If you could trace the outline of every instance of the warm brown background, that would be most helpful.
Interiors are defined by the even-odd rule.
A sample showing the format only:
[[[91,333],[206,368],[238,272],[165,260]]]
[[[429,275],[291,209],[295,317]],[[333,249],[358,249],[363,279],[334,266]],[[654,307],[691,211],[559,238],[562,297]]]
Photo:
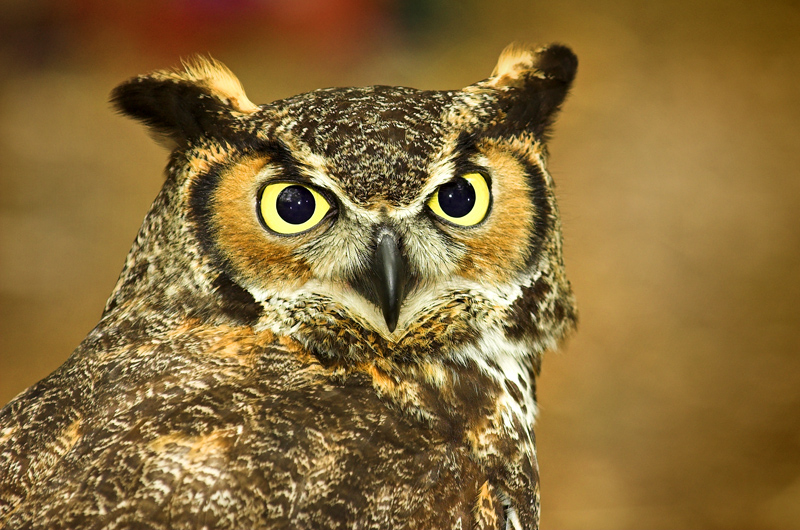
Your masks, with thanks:
[[[539,438],[543,497],[542,528],[800,528],[800,88],[800,3],[796,0],[758,2],[593,0],[495,2],[323,0],[138,1],[110,0],[2,0],[0,18],[0,403],[58,367],[96,322],[144,214],[160,186],[166,154],[138,126],[111,113],[106,96],[116,83],[136,74],[171,65],[190,51],[210,52],[238,73],[254,102],[265,102],[327,85],[400,84],[424,88],[458,88],[489,75],[500,50],[511,40],[568,43],[580,57],[579,75],[552,142],[551,169],[557,181],[564,221],[567,267],[580,303],[582,327],[561,353],[547,356],[541,381]]]

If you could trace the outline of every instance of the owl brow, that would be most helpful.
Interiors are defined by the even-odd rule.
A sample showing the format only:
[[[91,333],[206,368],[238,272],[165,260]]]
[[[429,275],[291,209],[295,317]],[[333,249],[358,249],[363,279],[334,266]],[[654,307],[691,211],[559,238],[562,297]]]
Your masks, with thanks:
[[[462,132],[457,139],[455,147],[447,158],[447,166],[451,169],[449,178],[441,182],[436,182],[434,189],[442,184],[451,180],[457,177],[472,173],[479,173],[490,180],[490,172],[486,166],[475,161],[481,153],[478,147],[478,135],[474,132]]]
[[[329,177],[323,158],[316,155],[304,144],[290,145],[280,138],[263,141],[261,148],[255,151],[268,156],[272,162],[281,167],[282,171],[280,175],[270,180],[277,181],[294,181],[313,186],[324,192],[343,195],[341,188],[334,180]]]
[[[488,171],[486,167],[474,161],[481,153],[478,147],[478,136],[476,132],[462,132],[459,136],[452,157],[454,164],[454,177],[476,172],[483,174],[484,176],[488,176]]]
[[[281,170],[280,176],[274,180],[289,180],[311,184],[311,179],[302,171],[306,166],[297,159],[287,145],[283,142],[279,140],[268,140],[253,148],[253,153],[266,156],[272,164],[279,166]]]
[[[455,148],[453,149],[453,153],[456,157],[464,154],[471,155],[478,151],[477,147],[478,135],[476,131],[462,131],[457,138]]]

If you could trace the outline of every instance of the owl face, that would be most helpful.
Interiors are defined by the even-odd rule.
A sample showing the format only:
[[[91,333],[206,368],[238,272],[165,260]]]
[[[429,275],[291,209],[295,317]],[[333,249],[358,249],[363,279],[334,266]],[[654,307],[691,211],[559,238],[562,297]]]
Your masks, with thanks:
[[[176,72],[160,72],[132,80],[116,89],[113,100],[122,111],[146,122],[175,146],[165,188],[147,219],[107,310],[123,307],[136,291],[158,283],[171,304],[208,319],[234,318],[253,326],[298,336],[325,357],[354,359],[372,354],[408,358],[459,351],[480,338],[503,333],[537,352],[552,345],[575,321],[572,298],[561,260],[560,228],[551,179],[545,168],[547,131],[575,73],[575,56],[564,47],[538,49],[508,48],[491,78],[457,91],[427,91],[385,86],[320,90],[258,107],[249,101],[235,78],[220,64],[205,59]]]

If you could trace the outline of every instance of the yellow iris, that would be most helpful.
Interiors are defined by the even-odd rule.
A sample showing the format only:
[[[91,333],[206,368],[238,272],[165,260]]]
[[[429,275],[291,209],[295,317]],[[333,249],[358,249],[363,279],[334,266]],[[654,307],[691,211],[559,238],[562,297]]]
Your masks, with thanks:
[[[331,208],[327,200],[313,188],[305,185],[293,182],[278,182],[266,186],[262,192],[259,207],[261,218],[268,228],[277,233],[287,235],[296,234],[307,230],[317,225]]]
[[[434,213],[443,219],[453,224],[461,226],[473,226],[479,223],[485,218],[491,201],[491,194],[485,177],[479,173],[469,173],[439,187],[427,203]]]

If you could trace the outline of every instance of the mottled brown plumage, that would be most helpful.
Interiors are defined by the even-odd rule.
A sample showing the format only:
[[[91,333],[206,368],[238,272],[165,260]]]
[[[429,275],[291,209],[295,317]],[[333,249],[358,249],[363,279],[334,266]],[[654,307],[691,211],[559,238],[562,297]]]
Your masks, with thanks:
[[[112,98],[122,112],[144,122],[173,146],[164,187],[149,211],[99,323],[61,368],[16,398],[0,412],[0,526],[7,528],[337,528],[513,529],[538,527],[539,493],[534,434],[535,388],[542,352],[551,348],[575,325],[575,309],[561,259],[560,220],[546,163],[545,137],[574,77],[577,61],[568,49],[558,45],[543,48],[509,47],[490,78],[460,90],[435,92],[396,87],[325,89],[260,106],[251,103],[232,74],[217,62],[201,59],[180,70],[156,72],[117,87]],[[286,191],[273,200],[266,190],[283,182],[298,194],[297,208],[323,208],[308,224],[289,209]],[[481,204],[486,211],[465,225],[470,213]],[[438,198],[461,184],[455,199]],[[271,206],[283,220],[270,222]],[[285,234],[277,226],[300,227]]]

